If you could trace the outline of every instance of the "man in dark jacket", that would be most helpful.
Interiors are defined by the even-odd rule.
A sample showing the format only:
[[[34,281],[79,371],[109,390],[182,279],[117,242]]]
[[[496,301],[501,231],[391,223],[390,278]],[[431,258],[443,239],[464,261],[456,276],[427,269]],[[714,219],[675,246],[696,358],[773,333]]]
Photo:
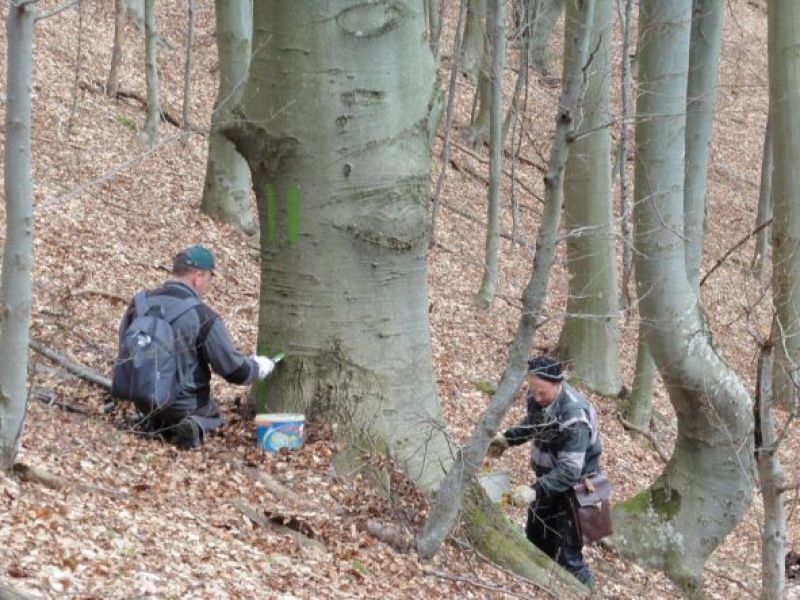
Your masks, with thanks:
[[[223,321],[213,310],[199,300],[208,289],[214,274],[215,262],[212,253],[203,246],[193,246],[178,253],[173,261],[172,277],[160,287],[146,293],[148,307],[160,307],[164,312],[188,298],[198,298],[197,305],[180,315],[172,324],[178,364],[179,390],[175,399],[163,408],[155,410],[141,402],[136,403],[144,426],[149,430],[164,432],[181,448],[192,448],[201,444],[206,433],[218,429],[222,423],[218,405],[210,396],[210,383],[212,370],[232,384],[247,385],[270,374],[275,366],[271,359],[261,356],[244,356],[237,350]],[[120,341],[134,317],[134,307],[132,302],[122,320],[120,328]]]
[[[571,488],[587,475],[599,472],[599,458],[601,451],[596,412],[581,394],[565,382],[561,363],[547,356],[539,356],[528,361],[528,378],[527,413],[518,425],[496,435],[490,445],[488,456],[497,458],[508,448],[532,440],[531,465],[537,479],[532,486],[519,486],[513,490],[512,500],[515,504],[528,505],[526,535],[529,540],[570,572],[588,587],[594,589],[594,579],[583,559],[582,550],[583,544],[574,522],[569,505],[569,495]]]

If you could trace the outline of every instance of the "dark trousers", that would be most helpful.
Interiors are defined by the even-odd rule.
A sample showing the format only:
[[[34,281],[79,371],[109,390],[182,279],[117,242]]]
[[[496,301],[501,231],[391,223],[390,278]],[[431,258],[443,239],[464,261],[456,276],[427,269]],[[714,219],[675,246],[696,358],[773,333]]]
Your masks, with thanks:
[[[136,406],[143,417],[142,423],[151,431],[167,433],[184,418],[189,417],[199,425],[204,434],[217,429],[223,424],[218,405],[213,399],[209,399],[204,405],[192,408],[182,407],[168,407],[148,412],[143,411],[141,406]]]
[[[585,582],[592,577],[582,555],[583,544],[573,521],[566,494],[561,494],[539,499],[529,506],[525,531],[527,539],[571,573],[581,582]]]

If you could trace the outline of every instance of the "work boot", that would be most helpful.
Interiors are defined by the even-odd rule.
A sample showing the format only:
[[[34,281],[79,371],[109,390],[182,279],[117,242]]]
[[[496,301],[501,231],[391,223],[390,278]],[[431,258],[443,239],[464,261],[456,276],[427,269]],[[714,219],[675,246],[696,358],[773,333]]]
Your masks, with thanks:
[[[178,448],[186,450],[198,447],[202,444],[202,432],[198,423],[189,417],[185,417],[174,427],[174,436],[173,441]]]

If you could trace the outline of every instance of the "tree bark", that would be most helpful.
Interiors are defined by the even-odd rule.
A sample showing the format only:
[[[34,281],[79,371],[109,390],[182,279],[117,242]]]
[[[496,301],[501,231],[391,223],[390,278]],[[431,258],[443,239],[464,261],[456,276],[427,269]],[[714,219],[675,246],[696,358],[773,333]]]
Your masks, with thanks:
[[[32,297],[33,228],[31,146],[31,91],[32,83],[34,5],[9,6],[7,21],[7,87],[6,94],[4,184],[6,208],[6,236],[2,262],[0,305],[2,324],[0,332],[0,472],[9,473],[13,468],[27,409],[27,382],[28,348]]]
[[[250,236],[259,231],[251,208],[250,197],[251,183],[248,163],[222,131],[234,117],[232,110],[240,102],[250,66],[253,29],[253,0],[215,0],[217,30],[216,34],[219,63],[219,86],[214,110],[212,114],[207,164],[201,211],[213,218],[233,226]]]
[[[262,355],[284,349],[288,355],[267,388],[258,392],[270,411],[295,410],[333,422],[350,455],[377,453],[389,454],[425,492],[433,492],[452,460],[436,395],[431,356],[427,294],[427,226],[431,148],[430,111],[438,96],[433,59],[425,35],[425,13],[399,4],[370,4],[354,0],[334,5],[263,0],[254,4],[254,46],[262,49],[252,67],[234,122],[226,131],[251,167],[261,223],[261,282],[258,349]],[[386,68],[373,69],[377,57]]]
[[[468,4],[460,61],[462,72],[474,81],[478,79],[480,71],[483,67],[487,33],[486,28],[487,0],[467,0]]]
[[[771,120],[768,116],[765,130],[761,169],[758,205],[755,228],[773,218],[772,209],[772,194],[773,158],[772,129]],[[759,280],[763,280],[766,272],[765,267],[770,246],[771,226],[761,228],[756,235],[752,265],[753,275]]]
[[[112,49],[112,54],[106,88],[107,95],[111,98],[116,98],[119,88],[119,71],[123,61],[125,36],[126,18],[126,11],[125,0],[115,0],[115,10],[114,39]]]
[[[797,166],[800,162],[800,55],[796,51],[800,38],[800,3],[771,0],[768,4],[768,35],[770,118],[773,125],[773,155],[774,167],[772,183],[773,217],[773,302],[777,320],[775,364],[773,370],[773,392],[778,401],[792,407],[796,407],[800,380],[800,261],[800,181],[797,175]]]
[[[647,347],[646,335],[644,331],[644,326],[640,323],[637,349],[637,353],[634,377],[630,396],[625,402],[624,412],[626,420],[645,431],[649,430],[652,416],[652,401],[656,372],[656,367],[652,357]]]
[[[145,24],[145,62],[147,97],[147,107],[146,120],[142,132],[144,139],[148,145],[152,146],[156,140],[157,129],[161,118],[160,93],[160,87],[157,63],[157,34],[156,23],[155,0],[145,0],[144,4]]]
[[[686,158],[684,190],[684,203],[687,277],[698,295],[705,228],[707,185],[706,186],[714,112],[717,95],[720,48],[724,22],[725,0],[693,0],[686,116]]]
[[[622,31],[622,47],[620,92],[621,114],[620,135],[618,159],[620,206],[620,216],[622,244],[622,276],[620,292],[620,306],[627,311],[631,306],[631,299],[630,284],[632,273],[632,254],[633,244],[631,222],[631,205],[629,195],[628,170],[628,125],[630,112],[631,71],[630,46],[633,0],[624,0],[624,9],[620,15]]]
[[[648,347],[665,383],[677,415],[678,430],[674,453],[664,471],[650,488],[615,508],[616,540],[622,553],[637,562],[664,569],[689,596],[701,594],[701,574],[706,559],[739,521],[751,500],[753,471],[752,436],[752,404],[743,384],[711,344],[708,325],[686,275],[683,198],[687,79],[692,1],[642,0],[639,23],[639,94],[637,102],[635,204],[634,214],[636,254],[635,267],[640,306]]]
[[[593,16],[594,0],[588,0],[582,3],[580,24],[575,33],[581,40],[570,46],[576,55],[572,62],[574,69],[565,81],[556,118],[556,127],[545,179],[545,207],[538,233],[533,267],[529,281],[524,291],[522,313],[509,353],[508,362],[491,402],[466,444],[458,453],[454,464],[447,474],[439,489],[431,512],[417,540],[417,550],[423,559],[434,556],[456,522],[466,487],[472,483],[476,471],[482,462],[491,438],[498,430],[505,415],[516,396],[526,371],[526,362],[546,294],[555,253],[561,214],[563,173],[569,152],[570,140],[574,125],[573,120],[582,91],[581,67],[586,64],[588,53],[588,28]]]
[[[550,69],[552,59],[549,47],[551,38],[557,22],[564,9],[566,0],[531,0],[535,3],[532,13],[532,21],[529,28],[531,38],[530,51],[530,64],[542,74],[547,74]]]
[[[187,35],[184,72],[183,99],[182,114],[182,130],[187,131],[191,128],[190,117],[190,107],[193,53],[194,35],[194,0],[187,0]],[[181,139],[185,142],[187,138],[185,136]]]
[[[505,51],[505,13],[503,0],[491,0],[489,14],[492,21],[492,59],[490,115],[490,181],[487,202],[487,223],[485,245],[485,258],[482,282],[477,297],[477,303],[484,311],[489,308],[496,292],[499,274],[500,212],[501,203],[500,190],[503,175],[502,168],[503,133],[502,123],[503,117],[503,94]]]
[[[776,434],[775,419],[772,410],[771,376],[772,364],[772,345],[763,345],[759,353],[757,390],[754,408],[755,428],[755,452],[764,510],[764,523],[762,533],[762,599],[779,599],[784,597],[786,540],[786,521],[784,505],[784,472],[777,453],[779,440]]]
[[[610,120],[609,107],[611,72],[610,57],[613,10],[613,0],[596,0],[591,36],[592,59],[586,71],[586,91],[576,129],[579,135],[571,147],[564,178],[564,221],[567,234],[567,262],[570,276],[566,319],[559,338],[557,355],[570,363],[573,376],[590,390],[609,396],[618,396],[622,386],[619,370],[618,283],[611,183],[611,155],[609,125]],[[575,0],[568,0],[566,11],[565,44],[576,39],[572,31],[577,22],[579,7]],[[566,78],[572,66],[564,62],[564,74]],[[581,136],[580,131],[592,132]]]

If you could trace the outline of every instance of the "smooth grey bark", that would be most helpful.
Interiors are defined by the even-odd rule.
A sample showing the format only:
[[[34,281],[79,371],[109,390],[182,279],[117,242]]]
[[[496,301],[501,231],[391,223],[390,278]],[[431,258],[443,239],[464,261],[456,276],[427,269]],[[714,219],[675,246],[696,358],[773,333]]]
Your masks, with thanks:
[[[756,228],[772,219],[772,195],[771,191],[773,171],[772,129],[771,120],[768,116],[765,129],[761,168],[758,206],[755,224]],[[759,230],[756,235],[754,247],[754,254],[752,262],[752,269],[754,277],[761,281],[765,277],[766,271],[765,266],[768,256],[772,231],[769,225]]]
[[[79,110],[80,82],[80,75],[82,66],[83,52],[84,21],[83,4],[82,0],[77,0],[78,32],[76,42],[76,59],[74,73],[74,79],[70,111],[65,131],[66,135],[70,136],[73,128],[78,116]]]
[[[738,523],[751,501],[753,488],[753,405],[743,384],[714,347],[697,296],[686,275],[683,200],[687,81],[692,0],[642,0],[639,21],[639,92],[637,104],[635,201],[634,216],[636,253],[635,274],[648,347],[661,374],[677,416],[678,428],[673,456],[654,484],[633,498],[615,507],[616,543],[625,556],[642,564],[664,569],[690,597],[702,595],[701,578],[705,560]]]
[[[436,238],[436,231],[443,187],[449,162],[450,138],[452,131],[452,125],[454,113],[454,107],[459,71],[459,60],[462,38],[461,33],[468,0],[459,0],[459,10],[455,32],[453,58],[448,89],[441,156],[441,170],[437,178],[431,213],[431,222],[429,236],[429,248],[434,246]]]
[[[797,176],[797,166],[800,162],[800,54],[796,50],[800,42],[800,3],[780,0],[771,0],[768,4],[768,42],[770,118],[773,125],[773,159],[774,165],[772,183],[773,219],[772,229],[773,255],[773,304],[777,319],[777,331],[775,361],[773,372],[773,391],[778,401],[792,407],[796,406],[800,381],[798,362],[800,358],[800,180]]]
[[[755,452],[764,510],[764,522],[762,532],[762,599],[783,598],[785,583],[786,528],[786,520],[784,504],[784,473],[778,454],[779,436],[777,435],[775,419],[772,409],[773,399],[771,390],[773,351],[771,344],[762,345],[759,355],[757,389],[754,408],[755,428]]]
[[[491,70],[493,61],[491,49],[494,45],[493,28],[487,26],[488,39],[484,46],[483,55],[476,90],[471,121],[467,136],[469,145],[477,149],[489,140],[490,129],[493,83]],[[491,16],[487,9],[487,19],[491,20]],[[478,109],[475,114],[475,104]]]
[[[426,493],[435,489],[452,459],[437,398],[432,366],[427,299],[427,227],[431,149],[430,112],[439,97],[433,58],[425,36],[426,20],[422,4],[370,4],[355,0],[331,4],[263,0],[254,4],[254,46],[262,49],[253,60],[241,102],[234,111],[236,119],[226,131],[251,167],[261,223],[261,279],[258,348],[261,354],[284,350],[289,355],[261,394],[269,411],[297,411],[332,422],[350,454],[389,454]]]
[[[127,13],[129,17],[136,26],[137,28],[141,29],[144,27],[145,19],[145,0],[122,0],[125,4]]]
[[[633,0],[618,0],[618,3],[624,1],[624,8],[618,7],[622,31],[621,69],[620,92],[621,96],[620,103],[620,131],[619,150],[617,161],[619,180],[620,214],[620,228],[622,240],[622,273],[620,293],[620,306],[625,310],[630,309],[632,303],[630,284],[633,268],[632,254],[633,246],[631,219],[631,206],[629,192],[628,169],[628,126],[630,114],[631,70],[630,47]]]
[[[570,363],[572,375],[590,390],[609,396],[619,395],[622,385],[619,371],[618,280],[616,261],[616,242],[611,183],[611,158],[609,101],[611,80],[611,39],[613,16],[613,0],[596,0],[589,44],[592,49],[592,59],[584,73],[586,89],[576,127],[576,138],[571,147],[564,177],[564,222],[567,238],[567,263],[570,276],[567,305],[567,314],[558,343],[557,355]],[[577,39],[572,30],[576,25],[580,9],[577,0],[568,0],[566,9],[565,44]],[[564,77],[574,68],[564,61]]]
[[[545,74],[549,72],[552,60],[549,47],[551,38],[557,22],[564,9],[566,0],[526,0],[534,3],[531,12],[532,21],[528,29],[531,41],[529,48],[530,55],[529,60],[531,65],[540,72]]]
[[[498,430],[505,415],[515,398],[526,372],[526,364],[546,296],[552,266],[554,262],[561,215],[563,174],[569,151],[571,137],[574,131],[574,118],[582,92],[581,67],[586,64],[588,53],[588,29],[593,17],[594,0],[586,0],[582,5],[580,20],[575,32],[579,40],[569,46],[575,55],[571,62],[575,68],[565,80],[556,117],[556,126],[545,178],[545,206],[540,225],[531,275],[522,297],[523,308],[514,338],[512,342],[506,367],[490,403],[464,447],[457,453],[455,462],[439,488],[434,505],[417,539],[417,550],[423,559],[433,557],[456,522],[466,487],[473,481],[475,473],[482,463],[492,437]]]
[[[233,226],[250,236],[259,230],[250,204],[251,177],[247,162],[236,149],[235,145],[221,132],[234,118],[232,110],[241,99],[250,66],[253,30],[253,0],[215,0],[217,49],[219,60],[219,85],[214,110],[212,114],[207,164],[201,208],[202,212],[215,219]]]
[[[32,200],[31,95],[32,84],[34,4],[9,5],[7,20],[7,60],[4,175],[6,235],[2,263],[0,306],[2,325],[0,332],[0,473],[10,473],[17,453],[27,408],[27,377],[29,335],[32,299],[33,228],[34,224]]]
[[[145,58],[147,109],[146,119],[142,132],[143,137],[147,144],[152,146],[156,140],[157,128],[161,118],[160,93],[160,87],[157,63],[157,36],[155,4],[155,0],[144,0],[145,32]]]
[[[432,54],[438,63],[438,48],[441,32],[442,5],[440,0],[425,0],[425,5],[427,14],[428,32],[428,38]]]
[[[194,35],[194,0],[187,0],[187,37],[184,67],[183,102],[182,109],[182,127],[184,131],[188,131],[191,127],[190,118],[190,105],[191,89]]]
[[[712,131],[719,77],[719,60],[726,0],[693,0],[686,116],[686,158],[684,190],[684,203],[687,276],[695,291],[699,294],[700,271],[703,249],[707,195],[707,175]]]
[[[125,39],[126,13],[125,0],[115,0],[115,10],[114,37],[112,49],[112,55],[106,87],[106,93],[111,98],[116,98],[119,88],[119,70],[122,64],[124,54],[123,52]]]
[[[483,67],[487,33],[486,28],[487,0],[467,0],[468,4],[460,60],[462,72],[474,81],[478,79],[479,73]]]
[[[640,325],[638,340],[636,361],[634,377],[630,397],[624,402],[624,413],[626,421],[645,431],[649,430],[652,417],[652,400],[657,370],[652,357],[648,350],[644,327]]]
[[[477,303],[484,310],[489,308],[495,295],[499,276],[500,211],[501,203],[500,192],[502,178],[503,130],[503,94],[505,51],[505,13],[503,0],[490,0],[489,14],[492,21],[492,53],[490,123],[490,150],[489,181],[487,203],[487,222],[485,244],[485,258],[482,282],[477,297]]]

